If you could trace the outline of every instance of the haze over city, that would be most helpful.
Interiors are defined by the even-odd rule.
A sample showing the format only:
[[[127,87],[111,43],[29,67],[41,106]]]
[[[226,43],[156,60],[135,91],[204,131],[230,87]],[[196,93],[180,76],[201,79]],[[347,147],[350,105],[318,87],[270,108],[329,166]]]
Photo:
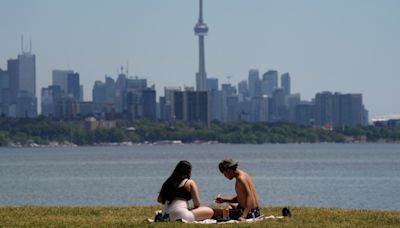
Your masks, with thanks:
[[[205,43],[207,77],[219,78],[221,84],[229,81],[235,86],[239,81],[247,79],[249,70],[254,68],[259,70],[261,74],[271,69],[291,73],[292,91],[300,93],[307,101],[320,91],[336,91],[346,93],[362,93],[365,106],[370,111],[370,118],[400,113],[400,106],[391,100],[400,97],[398,67],[400,57],[399,0],[374,1],[370,0],[338,1],[277,1],[257,0],[249,1],[227,0],[214,1],[204,0],[204,19],[209,28]],[[94,81],[103,80],[106,74],[116,78],[121,66],[128,67],[129,75],[146,79],[157,87],[157,96],[163,95],[163,86],[195,86],[195,75],[198,69],[198,41],[193,31],[198,15],[198,1],[177,0],[95,1],[17,1],[1,0],[4,11],[0,16],[1,37],[0,46],[0,68],[5,69],[8,58],[15,58],[21,51],[21,35],[25,36],[25,49],[29,49],[29,40],[32,40],[32,51],[36,56],[37,91],[51,84],[52,70],[61,69],[79,71],[81,83],[85,86],[85,100],[90,100]]]

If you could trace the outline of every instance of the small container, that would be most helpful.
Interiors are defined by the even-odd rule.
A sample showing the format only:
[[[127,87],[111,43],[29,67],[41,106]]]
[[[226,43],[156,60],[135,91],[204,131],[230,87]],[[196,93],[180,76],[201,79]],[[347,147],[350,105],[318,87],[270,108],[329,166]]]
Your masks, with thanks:
[[[225,207],[222,212],[224,212],[222,214],[222,218],[225,219],[229,219],[229,207]]]

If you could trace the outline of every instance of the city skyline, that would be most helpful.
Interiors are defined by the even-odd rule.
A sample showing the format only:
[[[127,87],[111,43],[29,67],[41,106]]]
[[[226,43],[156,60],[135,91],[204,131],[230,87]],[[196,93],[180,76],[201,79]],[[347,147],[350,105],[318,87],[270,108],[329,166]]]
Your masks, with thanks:
[[[363,93],[364,102],[372,118],[384,115],[400,113],[400,107],[390,102],[392,98],[400,95],[398,88],[399,80],[396,69],[400,51],[400,32],[396,23],[398,16],[396,9],[400,9],[400,3],[393,1],[376,2],[372,1],[338,1],[326,3],[315,1],[254,1],[250,4],[242,2],[222,0],[217,2],[205,1],[205,12],[208,23],[212,25],[212,36],[208,37],[206,51],[209,77],[218,78],[221,84],[230,80],[235,87],[239,81],[247,79],[249,69],[257,68],[261,74],[271,69],[277,70],[281,74],[289,71],[292,79],[292,91],[301,93],[302,99],[308,100],[320,91],[336,91],[346,93]],[[0,24],[4,31],[0,47],[0,67],[5,70],[8,59],[20,54],[20,36],[25,34],[25,40],[33,39],[32,53],[37,57],[36,77],[37,83],[36,90],[51,84],[51,72],[56,69],[77,71],[80,75],[82,83],[85,87],[85,99],[89,100],[95,80],[104,80],[104,74],[110,75],[115,79],[120,65],[129,65],[129,75],[146,78],[157,86],[157,96],[162,96],[163,86],[195,86],[194,76],[198,59],[197,42],[193,37],[193,22],[198,16],[198,1],[170,0],[172,1],[134,1],[122,1],[114,4],[101,1],[91,6],[92,1],[82,3],[78,1],[36,1],[28,2],[4,1],[7,11],[0,16]],[[93,12],[84,9],[94,8]],[[168,39],[162,34],[168,34]]]

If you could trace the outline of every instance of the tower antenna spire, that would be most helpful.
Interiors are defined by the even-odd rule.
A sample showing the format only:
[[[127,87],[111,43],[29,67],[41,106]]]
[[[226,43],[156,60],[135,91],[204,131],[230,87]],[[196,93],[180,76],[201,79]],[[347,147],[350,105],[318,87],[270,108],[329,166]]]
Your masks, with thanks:
[[[21,35],[21,53],[24,53],[23,42],[23,35]]]
[[[203,23],[203,1],[201,0],[199,2],[199,23]]]
[[[29,49],[29,53],[32,53],[32,40],[30,38]]]

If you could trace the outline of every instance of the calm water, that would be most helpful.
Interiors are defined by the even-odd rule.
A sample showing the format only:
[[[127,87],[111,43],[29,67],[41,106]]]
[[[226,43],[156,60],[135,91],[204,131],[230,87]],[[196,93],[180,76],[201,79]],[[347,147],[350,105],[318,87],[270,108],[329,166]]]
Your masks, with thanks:
[[[179,160],[184,159],[191,161],[193,165],[193,178],[198,183],[203,204],[213,205],[212,198],[219,193],[223,195],[234,195],[233,182],[226,179],[220,174],[217,167],[219,160],[229,156],[239,161],[239,167],[251,174],[255,183],[262,206],[296,206],[400,210],[400,144],[327,144],[273,145],[235,145],[215,144],[213,145],[139,145],[128,147],[78,147],[56,148],[0,148],[0,206],[40,205],[51,206],[94,206],[156,205],[156,197],[163,181],[168,177]]]

